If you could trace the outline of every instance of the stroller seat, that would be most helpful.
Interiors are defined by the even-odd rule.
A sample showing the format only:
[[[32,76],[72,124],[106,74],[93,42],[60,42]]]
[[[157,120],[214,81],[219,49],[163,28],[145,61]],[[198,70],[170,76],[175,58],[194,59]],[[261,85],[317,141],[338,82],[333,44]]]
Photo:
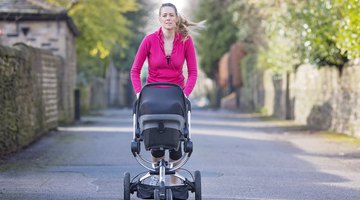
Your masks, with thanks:
[[[174,149],[178,150],[185,126],[186,122],[186,101],[181,88],[177,87],[153,85],[153,86],[144,87],[138,99],[138,123],[140,131],[144,144],[146,150],[155,149],[160,149],[162,150],[167,149],[171,150]]]

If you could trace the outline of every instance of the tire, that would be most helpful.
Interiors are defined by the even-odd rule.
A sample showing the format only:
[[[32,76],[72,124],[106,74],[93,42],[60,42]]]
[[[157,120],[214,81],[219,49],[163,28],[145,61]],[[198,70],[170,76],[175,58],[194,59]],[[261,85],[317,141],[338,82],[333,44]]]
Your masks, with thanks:
[[[124,175],[124,200],[130,200],[130,173],[128,172],[127,171]]]
[[[172,190],[171,189],[167,189],[166,192],[166,200],[173,200]]]
[[[159,189],[155,189],[154,192],[154,200],[160,200],[159,191]]]
[[[195,171],[194,175],[195,177],[195,200],[200,200],[202,199],[201,194],[201,175],[200,171]]]

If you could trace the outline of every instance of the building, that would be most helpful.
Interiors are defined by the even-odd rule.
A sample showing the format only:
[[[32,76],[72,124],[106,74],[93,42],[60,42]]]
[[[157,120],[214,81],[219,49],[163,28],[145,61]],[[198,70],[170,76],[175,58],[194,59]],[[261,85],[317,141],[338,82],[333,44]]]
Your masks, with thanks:
[[[76,51],[75,38],[79,35],[79,31],[70,17],[68,16],[66,8],[58,7],[49,4],[44,0],[0,0],[0,45],[11,46],[16,43],[25,43],[26,45],[51,51],[55,55],[61,56],[64,63],[63,68],[59,69],[60,74],[59,83],[64,83],[63,85],[59,85],[61,97],[59,105],[60,110],[74,111],[74,92],[76,85]],[[71,116],[63,117],[67,119],[72,119],[73,112],[68,112]]]
[[[79,32],[71,19],[67,14],[67,9],[52,6],[40,0],[0,0],[0,42],[4,45],[11,45],[18,42],[23,42],[30,46],[51,50],[56,55],[61,55],[66,60],[75,60],[75,45],[75,37],[79,35]]]

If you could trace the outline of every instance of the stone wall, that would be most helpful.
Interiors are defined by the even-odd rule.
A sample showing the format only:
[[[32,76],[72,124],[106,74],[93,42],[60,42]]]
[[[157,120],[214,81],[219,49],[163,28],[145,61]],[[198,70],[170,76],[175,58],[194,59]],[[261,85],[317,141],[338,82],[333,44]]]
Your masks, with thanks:
[[[332,129],[338,132],[345,132],[360,138],[360,59],[355,62],[351,63],[350,67],[345,67],[341,76],[340,83],[339,92],[332,97],[334,102],[333,107],[334,107],[333,120],[331,124]]]
[[[81,93],[81,113],[86,114],[92,111],[102,109],[109,107],[132,107],[135,95],[134,94],[130,80],[129,72],[124,72],[120,71],[113,67],[110,67],[108,72],[106,78],[100,77],[93,77],[87,85],[83,85],[80,89]]]
[[[114,107],[128,107],[132,105],[134,93],[132,87],[130,80],[130,73],[127,71],[123,71],[116,69],[112,62],[111,62],[107,71],[106,80],[106,94],[107,102],[107,106]],[[129,91],[129,86],[131,86],[130,90]]]
[[[360,137],[360,62],[357,60],[344,67],[341,75],[337,68],[333,67],[323,67],[319,69],[310,65],[303,65],[298,67],[295,73],[287,74],[274,74],[270,71],[255,72],[250,75],[252,81],[246,85],[241,89],[240,102],[240,107],[247,111],[262,111],[267,114],[282,119],[292,119],[300,123],[305,124],[314,129],[323,130],[327,130],[344,133],[353,136]]]
[[[353,62],[346,66],[345,66],[341,74],[336,68],[329,67],[318,69],[308,65],[300,66],[297,72],[293,90],[295,98],[295,108],[294,113],[296,121],[308,124],[311,127],[317,129],[328,129],[337,132],[345,133],[353,136],[360,137],[360,103],[359,99],[360,95],[360,63]]]
[[[18,150],[27,145],[43,134],[58,126],[58,95],[61,94],[59,88],[58,69],[61,68],[61,59],[50,52],[30,47],[23,44],[16,44],[13,48],[5,46],[0,46],[0,155]]]
[[[61,63],[58,69],[58,79],[61,83],[59,92],[61,93],[59,101],[59,112],[58,116],[60,124],[71,124],[74,120],[74,91],[76,87],[76,56],[75,37],[67,22],[62,20],[53,20],[55,21],[47,20],[21,20],[24,18],[20,18],[18,22],[4,20],[0,21],[0,25],[6,34],[0,36],[0,44],[8,46],[11,46],[17,43],[23,42],[30,46],[46,50],[60,57],[61,57]],[[28,28],[28,33],[25,35],[21,32],[21,28]]]
[[[95,77],[91,79],[89,84],[81,87],[80,90],[81,98],[80,96],[81,102],[81,113],[86,115],[89,111],[103,109],[108,107],[108,99],[106,95],[106,89],[107,91],[106,83],[105,79],[100,77]]]

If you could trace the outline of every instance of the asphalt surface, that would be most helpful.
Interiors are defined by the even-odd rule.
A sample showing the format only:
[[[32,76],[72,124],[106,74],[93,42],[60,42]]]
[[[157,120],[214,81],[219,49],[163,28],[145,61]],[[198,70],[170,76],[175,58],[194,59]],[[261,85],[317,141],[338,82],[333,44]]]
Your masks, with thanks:
[[[283,122],[269,121],[263,121],[251,114],[241,114],[228,111],[194,110],[192,124],[192,137],[194,144],[194,152],[189,161],[184,167],[192,172],[200,169],[202,176],[202,187],[203,199],[216,200],[228,200],[232,199],[251,200],[330,200],[360,200],[360,149],[358,145],[323,138],[304,130],[303,127]],[[146,171],[135,160],[130,151],[130,142],[132,138],[132,123],[131,110],[118,110],[107,110],[92,116],[83,117],[81,122],[74,126],[68,127],[63,127],[43,137],[20,152],[3,158],[0,162],[0,199],[10,199],[43,200],[54,199],[64,200],[77,199],[122,199],[123,183],[123,172],[130,172],[132,177],[141,172]],[[190,194],[190,199],[194,199],[194,195]]]

